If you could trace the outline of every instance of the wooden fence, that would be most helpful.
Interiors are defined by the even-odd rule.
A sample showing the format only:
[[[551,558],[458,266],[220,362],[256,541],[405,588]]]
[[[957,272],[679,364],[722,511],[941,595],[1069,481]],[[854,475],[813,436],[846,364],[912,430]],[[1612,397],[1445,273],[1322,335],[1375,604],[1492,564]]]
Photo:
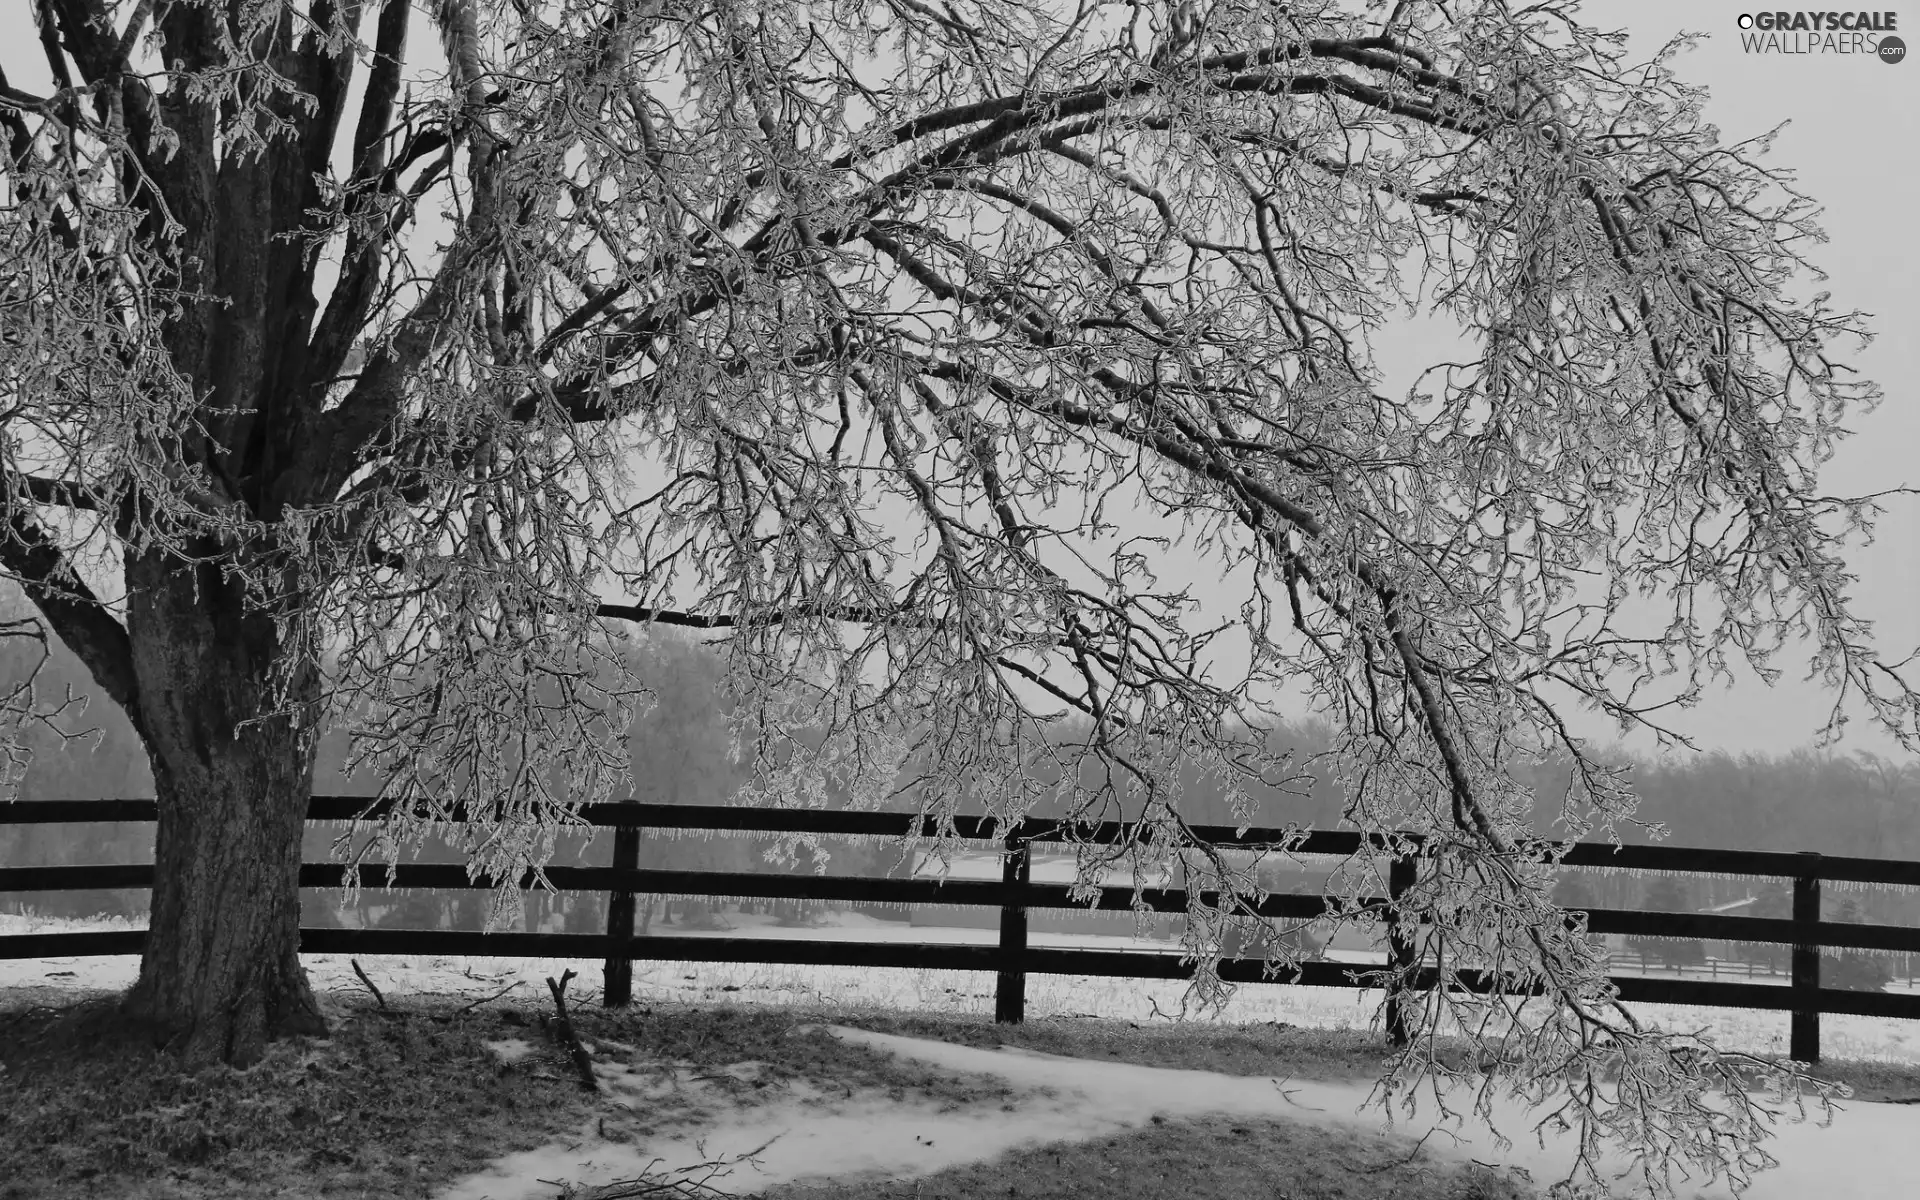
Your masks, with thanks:
[[[1118,822],[1067,828],[1059,821],[1031,819],[1008,831],[978,817],[955,820],[960,837],[1003,843],[1001,882],[656,870],[637,867],[643,828],[898,837],[921,819],[909,815],[614,803],[584,806],[579,816],[590,825],[615,828],[611,867],[548,867],[545,876],[557,890],[610,894],[605,934],[571,934],[302,928],[301,952],[605,959],[605,1004],[628,1004],[635,960],[708,961],[977,970],[997,973],[996,1019],[1017,1024],[1024,1016],[1026,974],[1169,979],[1191,978],[1194,966],[1172,953],[1041,948],[1028,945],[1028,908],[1087,908],[1068,899],[1069,886],[1030,882],[1031,844],[1072,840],[1114,844],[1128,835]],[[1580,843],[1566,849],[1565,865],[1693,873],[1786,877],[1794,881],[1791,919],[1599,909],[1588,911],[1589,932],[1786,944],[1792,946],[1790,982],[1784,985],[1615,976],[1623,1001],[1791,1011],[1790,1057],[1817,1062],[1822,1012],[1920,1019],[1920,996],[1820,987],[1820,948],[1920,951],[1920,928],[1820,921],[1823,881],[1920,887],[1920,862],[1784,853]],[[636,894],[731,896],[888,904],[986,905],[1001,909],[999,944],[979,946],[697,936],[634,936]],[[0,892],[151,887],[151,865],[77,865],[0,868]],[[152,800],[20,801],[0,805],[0,824],[153,821],[157,810]],[[0,935],[0,959],[139,953],[145,930]],[[1282,979],[1267,977],[1260,958],[1230,958],[1219,965],[1225,981],[1364,987],[1352,963],[1310,961]],[[446,889],[488,887],[468,879],[464,865],[404,863],[394,868],[393,887]],[[1273,895],[1247,906],[1260,917],[1307,920],[1328,915],[1332,901],[1316,896]],[[1258,851],[1288,840],[1287,830],[1197,826],[1196,834],[1226,848]],[[1292,847],[1295,854],[1351,856],[1363,850],[1362,834],[1319,830]],[[308,820],[345,821],[382,815],[362,797],[315,797]],[[1389,892],[1402,893],[1419,878],[1419,838],[1389,867]],[[1409,930],[1391,929],[1383,965],[1412,963],[1418,940]],[[342,877],[339,864],[305,863],[299,876],[302,887],[335,887]],[[1158,887],[1143,893],[1145,906],[1166,913],[1186,910],[1185,890]],[[1449,987],[1492,991],[1499,981],[1479,971],[1449,972]],[[1131,887],[1108,887],[1091,908],[1132,910]],[[384,886],[389,867],[372,863],[359,868],[364,886]],[[1389,1036],[1404,1038],[1405,1026],[1397,1007],[1389,1006]],[[1414,973],[1419,986],[1433,986],[1434,967]],[[1358,906],[1376,912],[1385,900],[1369,897]]]

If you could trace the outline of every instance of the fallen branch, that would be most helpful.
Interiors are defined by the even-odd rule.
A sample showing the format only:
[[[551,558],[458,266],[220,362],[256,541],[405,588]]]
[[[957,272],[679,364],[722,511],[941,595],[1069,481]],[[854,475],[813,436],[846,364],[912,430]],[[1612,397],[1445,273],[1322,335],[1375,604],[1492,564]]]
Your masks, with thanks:
[[[381,993],[360,966],[356,959],[349,959],[354,972],[375,998],[380,1010],[385,1011],[387,1006]]]
[[[499,998],[505,995],[521,985],[524,981],[516,980],[498,992],[478,999],[453,1011],[449,1016],[457,1016],[472,1010],[480,1005]]]
[[[553,1027],[556,1036],[568,1050],[569,1056],[579,1074],[585,1090],[598,1092],[598,1084],[592,1068],[591,1060],[572,1027],[565,1003],[565,987],[576,974],[572,969],[566,969],[558,982],[549,976],[546,980],[554,998],[557,1014]]]
[[[664,1173],[656,1170],[661,1160],[653,1159],[639,1176],[585,1189],[566,1188],[559,1200],[711,1200],[726,1200],[737,1193],[715,1186],[714,1181],[731,1174],[734,1166],[744,1163],[758,1167],[760,1154],[778,1140],[778,1135],[759,1147],[726,1160],[712,1159]],[[707,1154],[703,1142],[698,1148],[702,1155]]]

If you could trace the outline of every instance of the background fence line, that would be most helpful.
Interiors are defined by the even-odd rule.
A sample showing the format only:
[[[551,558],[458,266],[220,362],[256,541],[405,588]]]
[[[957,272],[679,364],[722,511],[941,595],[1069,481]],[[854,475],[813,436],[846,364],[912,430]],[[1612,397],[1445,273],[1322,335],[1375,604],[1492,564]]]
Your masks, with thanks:
[[[301,929],[301,953],[603,958],[607,1005],[630,1003],[633,961],[716,961],[995,971],[997,1021],[1022,1021],[1028,973],[1167,979],[1191,978],[1194,966],[1173,953],[1053,949],[1028,945],[1030,908],[1135,910],[1132,884],[1107,887],[1091,906],[1068,899],[1069,885],[1031,883],[1032,845],[1065,842],[1120,843],[1134,834],[1127,823],[1078,824],[1033,818],[1009,827],[985,818],[956,817],[954,828],[963,839],[1002,843],[1001,880],[943,880],[639,869],[643,829],[893,836],[936,833],[934,821],[907,814],[612,803],[582,806],[583,823],[616,829],[611,867],[546,867],[544,877],[558,891],[608,894],[606,934],[490,933],[433,930]],[[1792,878],[1791,919],[1595,908],[1587,910],[1588,932],[1785,944],[1793,947],[1788,985],[1613,976],[1623,1001],[1791,1011],[1790,1057],[1817,1062],[1822,1012],[1920,1019],[1920,996],[1820,987],[1821,948],[1920,951],[1920,928],[1819,920],[1823,881],[1920,887],[1920,862],[1788,853],[1586,843],[1538,843],[1534,852],[1558,852],[1561,865]],[[636,896],[661,894],[998,907],[1000,939],[994,946],[677,936],[634,936]],[[1370,848],[1387,860],[1390,896],[1400,897],[1416,882],[1424,839],[1417,834],[1364,836],[1357,832],[1194,826],[1194,834],[1227,849],[1348,857]],[[0,868],[0,892],[151,887],[151,864]],[[19,801],[0,805],[0,825],[156,820],[153,800]],[[0,935],[0,959],[139,953],[144,929],[77,933]],[[1220,977],[1230,982],[1364,987],[1355,974],[1382,968],[1314,960],[1270,977],[1261,958],[1232,957],[1220,962]],[[492,888],[457,864],[362,864],[362,885],[434,889]],[[1310,920],[1339,912],[1382,912],[1389,899],[1369,896],[1346,906],[1328,897],[1280,894],[1243,899],[1246,911],[1264,918]],[[1388,928],[1384,966],[1412,970],[1415,987],[1433,987],[1436,969],[1416,966],[1418,934],[1397,923]],[[376,819],[389,809],[361,797],[314,797],[309,821]],[[1185,912],[1184,888],[1143,888],[1140,902],[1156,912]],[[301,887],[337,887],[343,877],[340,863],[304,863]],[[1453,971],[1448,986],[1493,991],[1500,981],[1481,971]],[[1408,1029],[1397,997],[1389,997],[1388,1034],[1399,1045]],[[1220,893],[1207,891],[1203,903],[1219,904]]]

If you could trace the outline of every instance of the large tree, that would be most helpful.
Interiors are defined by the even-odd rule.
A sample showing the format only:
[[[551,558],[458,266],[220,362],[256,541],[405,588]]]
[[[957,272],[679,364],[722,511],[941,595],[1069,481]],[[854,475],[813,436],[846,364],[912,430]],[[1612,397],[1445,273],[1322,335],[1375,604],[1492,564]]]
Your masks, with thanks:
[[[1121,853],[1181,858],[1190,880],[1252,879],[1183,835],[1178,780],[1197,763],[1243,800],[1280,770],[1249,718],[1301,694],[1341,730],[1333,757],[1355,825],[1429,831],[1427,867],[1402,907],[1432,923],[1428,949],[1545,986],[1552,1002],[1502,1026],[1457,992],[1430,993],[1418,1019],[1521,1038],[1520,1087],[1562,1096],[1591,1136],[1751,1164],[1752,1107],[1708,1098],[1738,1063],[1649,1033],[1610,1005],[1600,956],[1557,919],[1519,771],[1554,746],[1575,756],[1566,833],[1630,816],[1631,791],[1569,731],[1569,708],[1644,727],[1718,673],[1806,637],[1826,678],[1906,738],[1916,709],[1848,606],[1840,537],[1872,510],[1815,488],[1845,413],[1876,395],[1834,358],[1864,324],[1800,292],[1814,206],[1751,145],[1722,145],[1668,59],[1632,65],[1569,4],[1219,0],[1211,5],[1000,0],[32,0],[36,30],[1,50],[0,562],[145,741],[160,801],[151,927],[129,1007],[192,1058],[252,1059],[271,1035],[322,1027],[296,956],[296,868],[316,730],[345,718],[402,824],[463,801],[491,823],[475,862],[504,875],[539,857],[543,828],[618,781],[625,689],[606,682],[608,620],[659,619],[722,631],[768,801],[808,803],[836,771],[874,800],[900,764],[927,811],[1018,814],[1049,788],[1089,815],[1143,817],[1155,836]],[[1383,394],[1372,346],[1403,301],[1459,323],[1464,349],[1403,394]],[[1220,570],[1217,581],[1172,580],[1171,537]],[[1067,709],[1091,718],[1066,747],[1042,734]],[[1193,948],[1209,960],[1222,915],[1202,906]],[[1031,754],[1074,758],[1068,770],[1021,770]],[[1418,1037],[1396,1069],[1426,1065]]]

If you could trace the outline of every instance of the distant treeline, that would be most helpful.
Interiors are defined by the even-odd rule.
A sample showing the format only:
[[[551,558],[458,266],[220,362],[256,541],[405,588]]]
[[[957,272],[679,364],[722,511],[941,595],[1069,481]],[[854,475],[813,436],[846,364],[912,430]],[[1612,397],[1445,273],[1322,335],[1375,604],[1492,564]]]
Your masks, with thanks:
[[[1920,859],[1920,763],[1800,751],[1777,756],[1712,754],[1654,759],[1612,753],[1611,760],[1631,766],[1644,817],[1670,828],[1669,844]],[[694,640],[662,631],[633,641],[633,671],[659,699],[633,726],[634,799],[650,803],[725,804],[746,780],[747,770],[731,758],[718,653]],[[96,728],[98,733],[68,745],[46,728],[28,727],[21,740],[33,755],[18,793],[25,798],[74,799],[153,795],[144,755],[120,711],[102,699],[64,722],[72,730]],[[1594,907],[1709,907],[1760,895],[1770,911],[1782,894],[1758,881],[1699,876],[1662,884],[1638,873],[1592,870],[1568,873],[1563,901]],[[152,825],[142,824],[0,826],[0,866],[150,861]],[[1326,730],[1305,725],[1271,731],[1273,748],[1294,750],[1297,777],[1259,797],[1258,823],[1335,826],[1344,810],[1344,796],[1311,756],[1327,744]],[[765,861],[775,839],[660,835],[643,840],[642,866],[695,870],[813,870],[815,861],[803,845],[796,861],[779,868]],[[138,892],[0,895],[0,909],[28,907],[51,914],[144,913],[145,894]],[[898,849],[876,839],[825,839],[829,870],[837,874],[901,874]],[[1838,897],[1828,905],[1833,919],[1920,921],[1920,896],[1868,891],[1841,916]],[[1185,816],[1195,823],[1237,824],[1219,784],[1190,770],[1183,782]],[[345,739],[333,734],[320,747],[315,791],[325,794],[372,794],[375,780],[344,777]],[[1538,832],[1551,837],[1569,764],[1547,761],[1533,771]],[[41,676],[42,695],[92,694],[92,684],[73,658],[60,648]],[[555,862],[606,863],[612,839],[604,830],[599,838],[562,837]],[[0,639],[0,682],[18,679],[37,648]],[[346,825],[308,830],[307,861],[324,861]],[[428,845],[420,861],[458,861],[457,853],[445,845]],[[396,894],[370,896],[362,905],[390,907]],[[1620,830],[1623,842],[1649,841],[1640,829]],[[1061,815],[1049,804],[1034,815]]]

